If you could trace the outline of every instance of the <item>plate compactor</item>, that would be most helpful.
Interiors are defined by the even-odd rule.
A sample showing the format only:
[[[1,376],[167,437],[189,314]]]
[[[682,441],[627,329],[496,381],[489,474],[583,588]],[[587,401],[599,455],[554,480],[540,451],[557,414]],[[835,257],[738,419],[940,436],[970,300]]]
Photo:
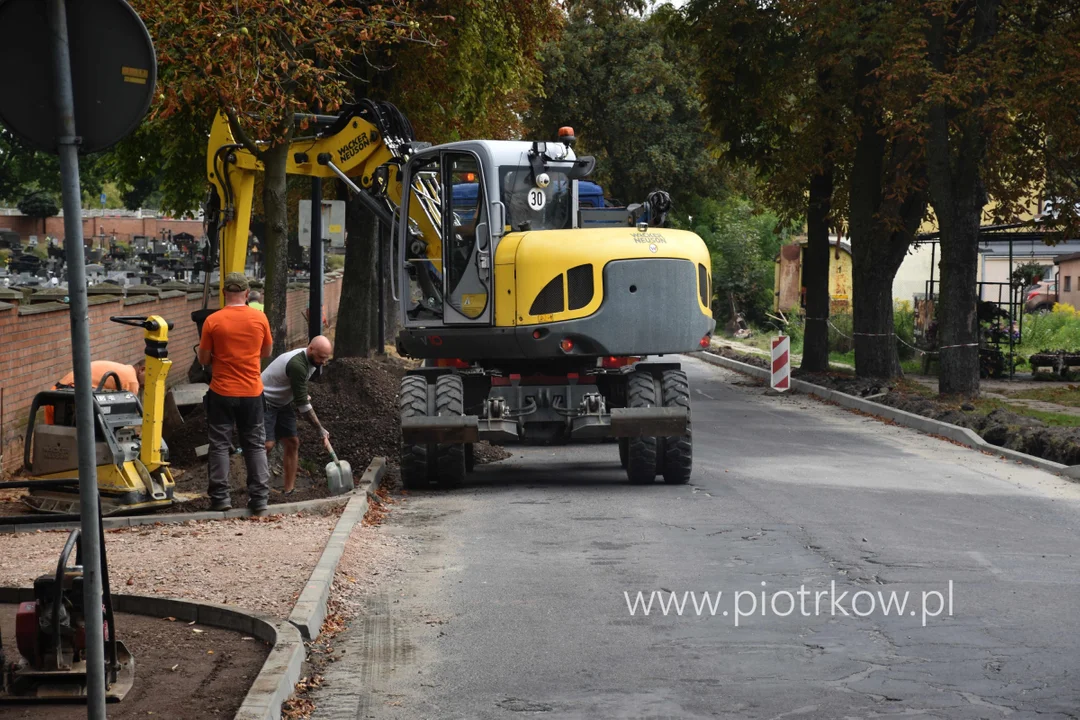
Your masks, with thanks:
[[[0,702],[70,702],[85,701],[87,692],[86,642],[85,638],[86,616],[84,604],[81,532],[75,529],[69,536],[59,558],[55,574],[41,576],[34,581],[33,600],[18,605],[15,629],[15,655],[0,637]],[[134,685],[134,659],[124,644],[116,639],[104,546],[102,541],[101,560],[105,649],[106,701],[120,701]],[[75,566],[68,566],[67,562],[73,549],[76,553]]]
[[[159,316],[121,316],[109,318],[114,322],[143,328],[145,332],[145,384],[143,401],[130,392],[104,389],[115,378],[115,388],[122,386],[114,373],[106,374],[93,393],[97,479],[104,516],[127,514],[173,505],[175,484],[167,460],[167,450],[162,435],[167,376],[171,365],[167,352],[168,330],[174,326]],[[75,515],[80,512],[77,486],[53,483],[78,477],[78,460],[75,421],[75,392],[71,387],[39,392],[32,401],[24,447],[24,466],[38,486],[32,485],[24,503],[41,512]],[[39,410],[43,410],[43,421],[39,423]]]

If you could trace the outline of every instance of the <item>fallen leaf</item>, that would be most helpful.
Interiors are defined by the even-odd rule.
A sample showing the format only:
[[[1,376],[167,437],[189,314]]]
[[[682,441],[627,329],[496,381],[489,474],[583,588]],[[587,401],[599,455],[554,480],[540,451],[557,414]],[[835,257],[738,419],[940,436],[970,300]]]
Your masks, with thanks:
[[[179,666],[180,665],[176,664],[169,669],[172,671],[176,671]]]
[[[205,632],[204,630],[196,628],[193,628],[193,632],[197,633],[201,633],[200,634]]]
[[[214,653],[214,651],[212,650],[208,650],[207,653],[209,655],[213,655]]]
[[[129,577],[126,582],[126,585],[131,586],[135,585],[133,577]]]
[[[171,616],[169,616],[169,617],[162,618],[167,621],[172,622],[176,621],[176,618]]]

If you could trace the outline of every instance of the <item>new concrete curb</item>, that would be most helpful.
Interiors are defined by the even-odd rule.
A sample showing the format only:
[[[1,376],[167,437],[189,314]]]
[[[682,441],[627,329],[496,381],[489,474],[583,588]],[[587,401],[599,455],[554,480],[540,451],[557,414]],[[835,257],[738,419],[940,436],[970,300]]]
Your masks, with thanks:
[[[227,511],[205,511],[156,515],[152,514],[126,517],[112,517],[103,519],[103,527],[107,530],[145,525],[162,524],[179,524],[192,520],[197,521],[218,520],[249,517],[253,515],[252,511],[246,508],[238,508]],[[352,491],[335,496],[304,501],[269,505],[271,514],[296,514],[301,512],[326,510],[344,504],[360,493],[360,487]],[[77,523],[49,523],[5,524],[0,516],[0,533],[23,532],[35,532],[39,530],[71,530],[81,526]]]
[[[373,460],[360,480],[360,484],[349,501],[326,545],[319,561],[306,584],[288,619],[300,632],[306,641],[318,636],[325,618],[327,605],[336,570],[346,543],[355,525],[363,519],[369,507],[368,495],[377,490],[385,472],[385,458],[378,457]]]
[[[280,720],[282,703],[290,697],[300,676],[305,655],[305,647],[299,631],[291,624],[229,606],[170,598],[120,594],[113,595],[114,611],[160,618],[170,617],[237,632],[256,638],[270,645],[271,649],[259,673],[235,716],[235,720]],[[15,603],[33,600],[33,588],[0,587],[0,603]]]
[[[1075,480],[1080,480],[1080,465],[1070,466],[990,444],[972,430],[918,415],[875,402],[823,387],[799,379],[791,378],[792,389],[847,408],[860,411],[929,434],[943,437],[963,446],[1037,468]],[[691,354],[710,364],[752,376],[768,382],[772,377],[768,370],[708,352]]]

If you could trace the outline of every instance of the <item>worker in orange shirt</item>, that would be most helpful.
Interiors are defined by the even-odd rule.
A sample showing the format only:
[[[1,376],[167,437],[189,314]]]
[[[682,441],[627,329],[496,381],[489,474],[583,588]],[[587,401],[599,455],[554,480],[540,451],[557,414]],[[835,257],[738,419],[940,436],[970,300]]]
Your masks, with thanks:
[[[139,396],[145,377],[145,367],[142,361],[136,365],[132,365],[108,361],[92,361],[91,366],[92,384],[95,390],[102,384],[102,380],[107,378],[102,390],[126,391]],[[72,370],[54,384],[53,389],[74,388],[74,374]],[[43,407],[45,414],[45,423],[50,425],[54,423],[55,412],[53,406],[47,405]]]
[[[225,306],[211,314],[204,323],[197,354],[200,364],[211,366],[211,382],[205,400],[209,441],[208,468],[208,490],[212,511],[231,509],[229,477],[231,443],[233,428],[237,430],[247,469],[248,508],[256,515],[266,515],[269,492],[269,472],[265,444],[264,409],[261,359],[271,356],[273,342],[270,327],[265,314],[249,306],[249,283],[243,273],[227,273],[222,283],[225,296]]]
[[[142,362],[136,365],[131,365],[109,361],[92,361],[91,366],[92,383],[95,390],[109,373],[115,373],[115,377],[109,377],[103,389],[122,390],[138,395],[145,379],[145,368]],[[55,385],[54,389],[74,387],[74,372],[72,371],[63,376]],[[119,381],[119,387],[117,383],[117,377]]]

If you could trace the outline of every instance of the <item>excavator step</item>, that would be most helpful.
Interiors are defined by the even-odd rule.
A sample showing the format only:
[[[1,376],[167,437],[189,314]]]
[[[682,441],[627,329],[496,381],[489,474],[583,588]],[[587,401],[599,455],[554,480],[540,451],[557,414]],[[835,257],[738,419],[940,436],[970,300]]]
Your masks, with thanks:
[[[423,416],[402,418],[401,423],[403,441],[409,444],[436,443],[473,443],[479,441],[478,417],[473,415],[466,416]]]

